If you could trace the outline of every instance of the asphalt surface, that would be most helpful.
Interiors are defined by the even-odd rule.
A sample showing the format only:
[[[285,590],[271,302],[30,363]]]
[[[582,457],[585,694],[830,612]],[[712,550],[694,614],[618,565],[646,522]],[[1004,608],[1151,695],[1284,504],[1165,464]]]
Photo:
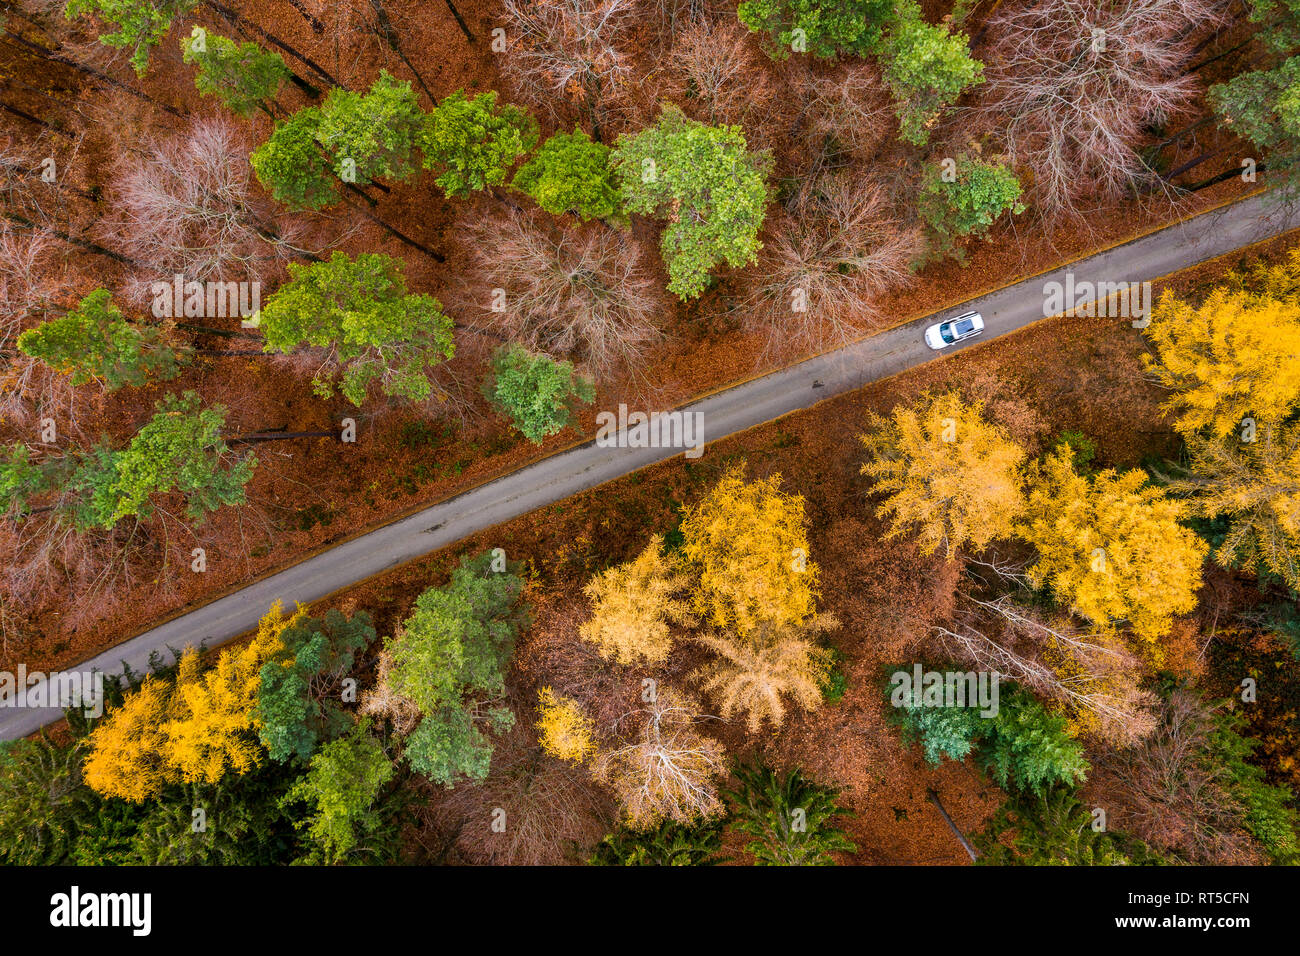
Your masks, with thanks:
[[[1064,282],[1069,271],[1076,281],[1145,282],[1300,226],[1298,210],[1263,194],[1195,217],[1133,241],[847,346],[686,405],[683,411],[702,413],[705,441],[721,439],[919,365],[993,340],[1044,318],[1045,283]],[[169,649],[204,643],[212,648],[253,629],[273,602],[308,604],[376,574],[383,573],[461,539],[681,453],[682,449],[598,447],[589,441],[330,549],[132,638],[78,666],[77,670],[120,674],[124,662],[137,672],[145,672],[152,652],[170,660]],[[928,324],[973,308],[985,317],[985,333],[969,341],[935,353],[921,338]],[[0,740],[26,736],[63,716],[56,707],[0,707]],[[1117,321],[1109,318],[1077,318],[1081,321]],[[498,542],[510,555],[510,540]]]

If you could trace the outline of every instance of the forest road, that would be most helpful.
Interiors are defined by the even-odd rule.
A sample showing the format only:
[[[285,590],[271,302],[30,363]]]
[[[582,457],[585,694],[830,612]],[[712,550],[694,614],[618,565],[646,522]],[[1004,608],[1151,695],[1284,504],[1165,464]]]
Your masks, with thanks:
[[[908,369],[980,345],[1044,319],[1047,283],[1087,282],[1145,282],[1288,231],[1300,223],[1300,208],[1263,193],[1187,219],[1145,236],[838,349],[703,398],[681,409],[701,416],[705,441],[716,441]],[[348,586],[394,568],[474,534],[684,452],[679,448],[600,447],[589,441],[335,546],[129,639],[75,668],[120,674],[123,662],[139,673],[146,669],[151,653],[203,643],[215,647],[253,629],[274,601],[309,604]],[[984,315],[986,332],[966,343],[936,353],[923,344],[923,330],[935,321],[973,308]],[[23,737],[62,717],[59,708],[9,706],[0,708],[0,740]],[[1077,318],[1081,321],[1129,322],[1119,318]],[[499,542],[509,555],[510,541]]]

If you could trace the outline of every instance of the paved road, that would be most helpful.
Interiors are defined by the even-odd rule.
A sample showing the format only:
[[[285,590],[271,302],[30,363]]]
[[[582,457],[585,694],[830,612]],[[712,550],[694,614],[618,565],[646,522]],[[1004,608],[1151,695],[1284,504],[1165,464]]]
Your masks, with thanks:
[[[204,642],[214,647],[252,629],[274,601],[311,603],[354,583],[420,557],[470,535],[681,453],[679,449],[597,447],[590,441],[330,549],[126,641],[80,666],[120,674],[123,661],[137,672],[145,671],[150,653]],[[1073,272],[1075,281],[1140,281],[1153,279],[1300,226],[1297,208],[1280,206],[1271,196],[1261,195],[1206,213],[1124,245],[943,311],[943,317],[969,307],[980,311],[987,321],[984,336],[940,354],[946,356],[1017,330],[1043,318],[1046,282],[1066,282],[1065,272]],[[686,411],[703,413],[704,438],[715,441],[937,358],[922,342],[922,330],[934,319],[929,316],[687,405]],[[0,740],[22,737],[63,716],[56,708],[18,707],[0,709]],[[1082,318],[1078,321],[1116,321]]]

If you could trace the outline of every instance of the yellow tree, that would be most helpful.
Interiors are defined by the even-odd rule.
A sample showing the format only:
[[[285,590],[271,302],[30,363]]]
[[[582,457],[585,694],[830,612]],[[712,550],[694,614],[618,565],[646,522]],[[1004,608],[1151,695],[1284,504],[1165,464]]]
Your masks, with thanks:
[[[156,796],[166,784],[176,780],[175,772],[164,762],[162,726],[170,716],[172,690],[170,682],[150,676],[146,677],[142,686],[102,719],[89,735],[90,749],[83,768],[86,785],[101,795],[139,802]]]
[[[692,623],[688,605],[677,596],[687,586],[687,579],[663,553],[663,537],[655,535],[636,560],[604,571],[592,578],[583,589],[593,606],[593,616],[580,627],[580,636],[596,646],[601,655],[624,665],[657,664],[665,660],[673,643],[669,623],[686,624]]]
[[[720,716],[729,719],[739,714],[746,715],[748,729],[756,734],[768,720],[775,730],[783,724],[787,697],[806,710],[815,710],[822,702],[822,689],[831,665],[831,651],[816,644],[815,631],[834,629],[837,623],[829,617],[818,617],[803,625],[780,625],[762,624],[746,638],[726,632],[698,637],[699,642],[718,656],[691,674],[703,691],[717,702]]]
[[[942,546],[949,555],[968,543],[979,551],[993,540],[1010,534],[1023,507],[1022,480],[1023,449],[999,427],[984,420],[980,402],[966,403],[956,391],[934,397],[926,396],[914,407],[896,406],[889,420],[871,414],[868,431],[861,439],[869,455],[860,472],[872,480],[872,492],[886,497],[876,515],[892,518],[889,537],[915,532],[922,553],[929,555]]]
[[[580,763],[587,759],[595,750],[593,723],[574,699],[554,694],[552,688],[544,687],[539,692],[539,720],[536,725],[539,732],[539,743],[545,752],[563,760]]]
[[[687,509],[682,524],[683,552],[695,576],[694,607],[713,626],[747,636],[762,622],[792,626],[814,614],[818,568],[810,560],[805,525],[805,503],[803,497],[780,492],[780,475],[745,483],[743,466],[732,470],[697,504]]]
[[[1244,418],[1251,417],[1262,423],[1281,421],[1300,398],[1300,304],[1264,295],[1217,289],[1199,306],[1194,306],[1165,291],[1153,311],[1147,333],[1158,355],[1144,355],[1144,363],[1160,384],[1175,391],[1162,408],[1173,417],[1176,430],[1189,437],[1204,429],[1221,438],[1239,429]]]
[[[1228,516],[1228,530],[1214,557],[1224,567],[1266,568],[1284,579],[1291,588],[1300,588],[1300,429],[1295,426],[1264,425],[1245,443],[1237,435],[1216,439],[1193,437],[1188,440],[1190,476],[1170,482],[1171,491],[1189,496],[1195,511],[1205,517]]]
[[[1022,535],[1039,553],[1028,575],[1037,586],[1047,586],[1078,613],[1099,625],[1126,619],[1136,634],[1149,641],[1169,631],[1173,616],[1194,609],[1207,545],[1178,521],[1188,513],[1186,505],[1147,483],[1147,475],[1135,469],[1121,474],[1110,468],[1091,481],[1074,470],[1072,452],[1066,447],[1048,457],[1032,479],[1026,510],[1030,518],[1020,526]]]
[[[256,700],[262,666],[283,650],[282,632],[306,615],[302,608],[285,620],[278,601],[261,621],[256,636],[248,644],[221,652],[214,668],[202,672],[197,652],[189,648],[180,661],[172,708],[174,717],[163,725],[163,757],[185,782],[217,783],[229,769],[242,774],[257,765],[263,750],[254,732],[253,706]]]

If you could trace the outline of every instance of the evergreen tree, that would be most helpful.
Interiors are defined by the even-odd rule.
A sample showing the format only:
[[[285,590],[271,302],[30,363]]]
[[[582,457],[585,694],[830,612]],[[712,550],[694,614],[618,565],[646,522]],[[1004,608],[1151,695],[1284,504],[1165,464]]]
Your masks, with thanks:
[[[727,794],[735,806],[734,829],[756,838],[745,845],[758,865],[794,866],[835,865],[834,852],[853,853],[857,848],[834,823],[837,817],[850,814],[836,803],[839,791],[809,781],[797,768],[782,776],[761,764],[752,767],[739,767],[734,771],[741,785]]]

